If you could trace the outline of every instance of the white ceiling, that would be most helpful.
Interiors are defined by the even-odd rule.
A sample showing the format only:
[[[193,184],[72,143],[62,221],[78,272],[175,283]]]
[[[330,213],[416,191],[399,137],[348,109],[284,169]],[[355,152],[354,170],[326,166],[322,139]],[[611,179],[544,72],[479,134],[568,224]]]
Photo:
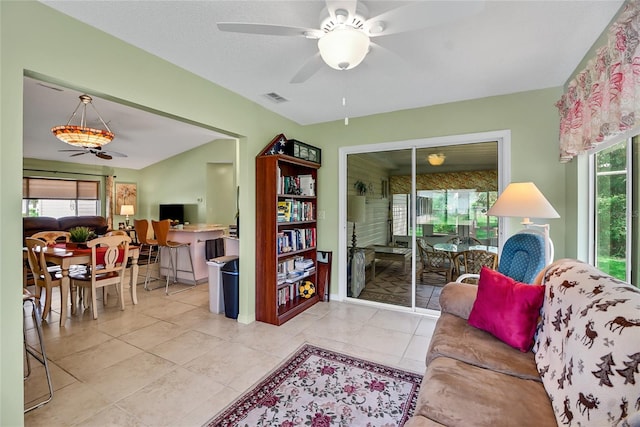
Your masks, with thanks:
[[[75,148],[57,139],[51,132],[52,127],[66,124],[80,101],[79,97],[82,93],[65,87],[25,77],[24,81],[23,128],[23,157],[86,164],[105,165],[124,168],[139,169],[220,138],[230,138],[218,132],[103,99],[93,95],[93,104],[98,114],[91,108],[87,108],[87,126],[104,129],[98,118],[99,113],[116,137],[104,147],[104,150],[124,154],[128,157],[115,157],[111,160],[103,160],[90,153],[71,157],[76,153],[59,151]],[[80,109],[78,114],[70,123],[75,125],[79,124]]]
[[[407,14],[398,13],[386,23],[388,29],[420,28],[371,39],[375,44],[361,65],[349,71],[336,71],[324,65],[304,83],[293,84],[289,81],[317,51],[316,41],[303,38],[220,32],[216,22],[249,22],[312,28],[318,28],[325,5],[325,1],[176,1],[75,1],[42,0],[45,4],[188,70],[303,125],[360,116],[476,98],[558,86],[563,84],[622,5],[623,0],[583,1],[485,1],[479,12],[460,17],[471,3],[462,1],[362,1],[370,18],[399,7],[409,7]],[[105,120],[112,120],[117,138],[108,149],[127,153],[132,164],[140,159],[132,144],[121,145],[128,130],[101,100],[96,106]],[[57,115],[54,124],[60,124],[60,111],[70,114],[77,101],[63,109],[58,102],[51,106]],[[161,139],[130,140],[142,148],[148,144],[165,149]],[[276,92],[289,101],[277,105],[263,95]],[[37,142],[34,136],[32,141],[25,141],[25,157],[28,144]],[[35,106],[25,99],[25,110]],[[346,110],[342,105],[343,95],[347,100]],[[120,166],[116,157],[110,164]]]

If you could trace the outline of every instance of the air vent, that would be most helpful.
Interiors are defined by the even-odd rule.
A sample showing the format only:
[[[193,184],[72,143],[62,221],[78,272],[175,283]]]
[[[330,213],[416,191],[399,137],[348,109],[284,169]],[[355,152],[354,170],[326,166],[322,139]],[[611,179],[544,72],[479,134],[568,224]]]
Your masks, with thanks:
[[[278,94],[274,92],[273,92],[263,95],[270,100],[275,103],[279,103],[288,102],[288,99],[285,98]]]

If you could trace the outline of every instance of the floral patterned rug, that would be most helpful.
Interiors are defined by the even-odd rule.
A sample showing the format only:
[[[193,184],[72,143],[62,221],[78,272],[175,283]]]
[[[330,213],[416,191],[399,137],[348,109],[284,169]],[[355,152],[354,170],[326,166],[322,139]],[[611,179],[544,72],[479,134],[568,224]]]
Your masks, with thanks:
[[[422,378],[419,374],[408,372],[305,344],[273,372],[207,423],[206,427],[223,426],[279,426],[283,427],[304,426],[322,427],[335,426],[402,426],[413,413]]]

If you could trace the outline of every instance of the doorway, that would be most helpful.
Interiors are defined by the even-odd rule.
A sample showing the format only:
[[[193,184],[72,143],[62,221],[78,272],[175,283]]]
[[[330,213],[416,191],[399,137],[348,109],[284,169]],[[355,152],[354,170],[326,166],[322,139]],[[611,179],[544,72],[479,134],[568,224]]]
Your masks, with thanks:
[[[510,149],[510,131],[495,132],[343,148],[341,154],[342,223],[340,240],[347,249],[340,261],[341,286],[340,293],[346,298],[363,304],[389,304],[409,310],[428,313],[440,311],[438,299],[441,288],[453,277],[442,272],[426,271],[420,244],[434,245],[458,237],[476,238],[485,245],[498,248],[500,239],[497,219],[488,217],[486,211],[510,178],[508,163]],[[364,200],[364,215],[353,217],[353,200],[359,196]],[[452,255],[449,267],[453,276],[455,260]]]

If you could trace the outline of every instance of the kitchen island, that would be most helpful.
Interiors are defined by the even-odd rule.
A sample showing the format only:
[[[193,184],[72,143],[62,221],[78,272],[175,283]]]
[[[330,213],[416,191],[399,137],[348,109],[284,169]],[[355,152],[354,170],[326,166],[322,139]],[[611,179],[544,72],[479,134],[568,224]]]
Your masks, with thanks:
[[[189,249],[191,253],[196,283],[206,282],[208,279],[208,267],[206,263],[206,241],[224,237],[228,235],[228,227],[217,224],[199,224],[195,225],[184,225],[183,228],[171,228],[168,234],[168,240],[183,243],[189,243]],[[189,258],[185,248],[179,248],[177,252],[177,269],[190,271]],[[169,251],[165,248],[161,248],[160,257],[160,265],[161,275],[166,276],[170,267],[169,258]],[[194,279],[190,272],[178,271],[178,282],[185,283],[193,284]]]

